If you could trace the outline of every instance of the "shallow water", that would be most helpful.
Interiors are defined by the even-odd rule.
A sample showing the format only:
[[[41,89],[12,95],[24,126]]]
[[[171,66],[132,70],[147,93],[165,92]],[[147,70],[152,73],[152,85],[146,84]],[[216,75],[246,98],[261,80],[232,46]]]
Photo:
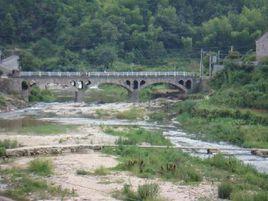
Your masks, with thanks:
[[[159,129],[163,130],[163,134],[170,139],[173,144],[179,147],[190,147],[197,148],[196,150],[188,151],[191,154],[203,158],[211,157],[211,155],[207,155],[206,151],[203,147],[210,148],[221,149],[224,154],[232,155],[242,161],[246,164],[249,164],[256,168],[258,171],[268,173],[268,158],[264,158],[252,155],[249,150],[225,143],[219,143],[207,142],[195,139],[193,134],[190,135],[181,130],[178,126],[172,123],[169,125],[161,125],[154,123],[143,121],[136,121],[113,119],[108,120],[87,118],[83,117],[77,117],[77,114],[70,116],[66,117],[58,116],[51,114],[49,118],[47,113],[42,112],[48,107],[57,105],[62,106],[67,103],[39,103],[32,107],[20,110],[10,112],[6,113],[0,113],[0,129],[11,129],[20,127],[33,125],[37,125],[41,123],[48,122],[67,124],[78,125],[88,125],[99,126],[103,125],[112,126],[139,126],[151,129]],[[84,105],[80,107],[87,107],[87,109],[105,108],[105,104],[96,105],[95,103],[91,105]],[[75,108],[80,109],[76,106]]]

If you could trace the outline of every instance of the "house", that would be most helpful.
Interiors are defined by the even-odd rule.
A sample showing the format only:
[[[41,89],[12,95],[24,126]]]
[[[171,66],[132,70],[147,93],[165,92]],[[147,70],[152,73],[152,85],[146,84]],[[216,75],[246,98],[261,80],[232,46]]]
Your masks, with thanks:
[[[6,58],[1,61],[0,62],[0,69],[3,73],[7,74],[13,71],[14,70],[19,70],[19,56],[17,55],[13,55],[11,56]]]
[[[257,61],[260,61],[262,58],[267,57],[268,57],[268,32],[265,33],[265,34],[256,41],[256,57]]]

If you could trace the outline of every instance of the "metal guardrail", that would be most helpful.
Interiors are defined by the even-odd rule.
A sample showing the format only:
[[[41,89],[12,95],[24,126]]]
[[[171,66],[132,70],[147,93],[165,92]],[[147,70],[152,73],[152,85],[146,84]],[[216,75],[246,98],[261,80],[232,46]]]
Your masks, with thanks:
[[[182,76],[189,77],[189,76],[193,77],[197,77],[200,76],[196,73],[190,72],[179,72],[175,71],[159,72],[25,72],[21,71],[23,72],[19,72],[17,76],[20,77],[30,77],[34,76],[43,77],[80,77],[84,76],[89,77],[158,77],[162,76],[167,77],[174,76],[174,77],[178,76]]]

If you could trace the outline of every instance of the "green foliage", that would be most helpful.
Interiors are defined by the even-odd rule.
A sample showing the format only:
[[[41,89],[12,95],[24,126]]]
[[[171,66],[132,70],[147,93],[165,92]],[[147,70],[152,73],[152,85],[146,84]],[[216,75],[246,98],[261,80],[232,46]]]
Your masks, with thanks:
[[[35,176],[35,177],[31,176],[28,172],[28,171],[16,168],[12,169],[10,169],[0,170],[0,174],[6,183],[12,187],[10,188],[4,192],[3,193],[9,197],[18,200],[28,200],[29,193],[30,194],[34,194],[34,195],[43,199],[51,199],[51,196],[57,196],[63,199],[68,197],[73,196],[73,193],[66,189],[63,189],[59,186],[54,186],[49,184],[43,179]]]
[[[244,191],[240,191],[238,192],[234,192],[231,197],[233,201],[267,201],[268,199],[268,195],[267,191],[258,191],[253,193],[251,192]]]
[[[86,91],[86,95],[85,100],[87,102],[100,102],[104,103],[111,102],[124,102],[128,100],[128,91],[120,86],[106,84],[104,85],[99,86],[99,89],[90,89]]]
[[[71,1],[48,1],[42,2],[30,0],[24,3],[1,0],[0,17],[0,42],[6,47],[19,47],[22,55],[20,62],[23,70],[63,70],[67,71],[115,69],[115,61],[121,61],[125,63],[152,66],[166,66],[169,70],[174,69],[173,64],[168,62],[168,57],[179,58],[172,53],[182,53],[186,57],[199,57],[197,49],[201,46],[210,47],[217,47],[226,50],[232,45],[246,51],[254,48],[256,39],[264,32],[267,26],[267,1],[255,1],[242,0],[238,1],[210,0],[176,1],[172,0],[158,1],[128,1],[116,0],[112,2],[108,1],[89,1],[85,0]]]
[[[55,100],[55,98],[52,93],[48,90],[42,90],[37,87],[33,87],[30,94],[29,99],[30,102],[51,102]]]
[[[156,176],[168,180],[176,181],[180,180],[188,183],[195,182],[199,182],[203,179],[196,167],[194,167],[191,165],[193,161],[188,159],[185,154],[176,150],[172,149],[157,149],[153,148],[149,149],[144,149],[133,146],[130,147],[126,146],[120,146],[116,148],[105,148],[104,151],[105,153],[117,155],[122,159],[122,163],[117,166],[116,169],[123,170],[128,170],[141,177],[151,178]]]
[[[6,105],[6,102],[4,96],[0,95],[0,107],[2,107]]]
[[[222,199],[229,199],[231,198],[231,194],[233,190],[233,187],[231,183],[230,183],[224,182],[226,183],[221,183],[218,187],[218,197]]]
[[[109,128],[104,130],[106,132],[105,133],[117,136],[120,136],[119,141],[118,139],[117,144],[128,144],[132,145],[135,144],[139,144],[143,142],[149,143],[153,145],[171,145],[171,144],[168,139],[167,139],[159,132],[155,131],[151,131],[141,128],[136,128],[120,131]]]
[[[119,112],[116,114],[116,118],[120,119],[124,119],[135,120],[143,118],[144,112],[142,109],[136,108],[132,108],[121,112]]]
[[[137,192],[136,192],[132,190],[130,185],[125,184],[123,189],[114,196],[116,198],[126,201],[135,201],[133,200],[142,201],[159,201],[163,200],[159,197],[159,186],[156,184],[149,184],[139,185],[138,188]]]
[[[10,149],[18,147],[18,144],[16,140],[10,140],[6,139],[4,140],[0,140],[0,157],[5,155],[6,149]]]
[[[45,159],[35,159],[31,161],[29,165],[28,170],[33,173],[40,176],[51,176],[53,173],[53,165],[51,160]]]
[[[229,63],[224,70],[220,73],[212,80],[210,85],[217,91],[211,98],[210,102],[215,104],[226,105],[234,107],[242,107],[262,109],[268,109],[268,88],[267,81],[268,77],[267,70],[268,69],[267,65],[261,65],[256,67],[249,65],[240,65]]]

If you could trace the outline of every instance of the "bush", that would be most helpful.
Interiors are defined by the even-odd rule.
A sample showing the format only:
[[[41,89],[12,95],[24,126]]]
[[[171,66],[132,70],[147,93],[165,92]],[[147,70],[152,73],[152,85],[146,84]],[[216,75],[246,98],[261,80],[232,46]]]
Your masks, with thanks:
[[[268,201],[268,193],[267,191],[251,192],[243,191],[240,191],[232,193],[231,197],[232,201]]]
[[[6,151],[6,149],[10,149],[15,148],[19,145],[18,144],[16,140],[8,140],[8,139],[1,141],[0,139],[0,157],[5,155]]]
[[[42,176],[48,176],[52,175],[53,171],[53,168],[52,161],[47,159],[34,159],[36,160],[32,160],[29,165],[28,169],[29,171],[34,173],[35,174]]]
[[[143,185],[138,187],[138,192],[137,190],[138,198],[141,200],[147,200],[156,198],[159,194],[159,186],[156,184],[145,184]]]
[[[158,201],[162,200],[159,198],[159,186],[156,184],[146,184],[138,186],[138,188],[137,192],[135,192],[132,190],[130,185],[125,184],[123,189],[119,196],[115,197],[118,198],[121,200],[128,201],[135,201],[133,200],[140,201]]]
[[[53,94],[48,90],[41,90],[41,89],[37,87],[33,87],[30,94],[29,99],[30,102],[40,102],[38,101],[45,102],[51,102],[55,101],[55,98]]]
[[[218,187],[218,197],[222,199],[230,199],[231,197],[231,193],[232,195],[233,188],[232,184],[228,182],[223,182],[225,183],[221,183]]]

